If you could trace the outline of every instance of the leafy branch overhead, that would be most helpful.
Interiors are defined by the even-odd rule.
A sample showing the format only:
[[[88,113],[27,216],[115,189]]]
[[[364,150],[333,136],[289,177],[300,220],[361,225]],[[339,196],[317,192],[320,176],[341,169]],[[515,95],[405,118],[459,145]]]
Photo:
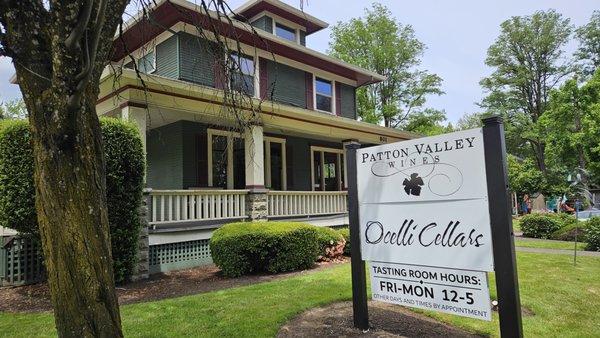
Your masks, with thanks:
[[[358,112],[362,120],[373,123],[383,123],[388,127],[407,129],[410,116],[416,113],[423,113],[428,95],[443,95],[441,88],[442,79],[437,75],[418,68],[421,62],[421,58],[426,46],[416,38],[413,28],[409,25],[403,25],[395,20],[388,8],[380,4],[374,4],[372,9],[366,9],[364,17],[352,19],[344,23],[340,22],[333,27],[329,53],[335,57],[386,76],[386,81],[357,89],[357,96]]]

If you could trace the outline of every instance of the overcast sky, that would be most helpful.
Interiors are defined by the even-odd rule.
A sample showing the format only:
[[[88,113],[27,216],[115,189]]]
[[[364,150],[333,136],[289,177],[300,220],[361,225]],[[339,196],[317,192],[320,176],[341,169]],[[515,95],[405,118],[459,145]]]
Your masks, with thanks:
[[[428,106],[445,110],[450,121],[454,122],[464,114],[478,111],[476,104],[484,95],[478,83],[481,78],[487,76],[492,71],[484,65],[487,49],[493,42],[499,33],[499,24],[512,16],[528,15],[538,10],[553,8],[567,17],[577,26],[587,23],[593,10],[600,9],[600,0],[499,0],[493,1],[471,0],[445,1],[424,0],[416,1],[382,0],[400,23],[412,25],[418,39],[427,46],[421,67],[442,77],[445,95],[428,98]],[[363,15],[365,6],[369,6],[370,1],[350,0],[305,0],[305,11],[331,24]],[[9,78],[14,72],[10,59],[0,58],[0,100],[12,99],[21,96],[18,87],[9,83]],[[326,29],[307,37],[307,46],[322,52],[327,51],[329,41],[330,29]],[[242,4],[246,0],[229,0],[230,7],[234,8]],[[291,5],[298,6],[301,0],[285,0]],[[576,47],[576,43],[572,43],[566,48],[570,54]]]

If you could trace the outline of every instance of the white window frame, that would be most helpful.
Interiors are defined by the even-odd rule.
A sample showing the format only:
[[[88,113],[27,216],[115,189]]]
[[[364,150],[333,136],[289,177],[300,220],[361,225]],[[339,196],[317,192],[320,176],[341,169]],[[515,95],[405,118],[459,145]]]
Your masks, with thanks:
[[[317,111],[333,115],[337,115],[336,108],[335,99],[336,101],[335,84],[335,80],[329,79],[325,77],[314,74],[313,75],[313,107],[315,111]],[[319,78],[323,80],[331,82],[332,89],[331,102],[331,111],[327,111],[318,109],[317,106],[317,89],[316,84],[317,78]],[[327,95],[319,94],[318,95],[326,96]]]
[[[347,158],[345,149],[330,148],[326,147],[315,146],[311,146],[310,149],[311,182],[311,190],[315,192],[315,175],[314,164],[315,152],[319,153],[321,166],[321,180],[320,185],[325,188],[325,178],[324,171],[325,173],[324,156],[325,152],[337,154],[337,158],[336,175],[338,182],[339,191],[343,191],[345,183],[343,186],[342,181],[341,168],[347,168],[346,163]],[[343,154],[343,163],[341,163],[341,157]],[[344,171],[344,175],[347,173]]]
[[[150,50],[146,50],[145,52],[141,53],[142,55],[137,59],[136,60],[136,67],[139,62],[139,60],[143,59],[145,57],[150,53],[153,53],[154,56],[152,64],[153,70],[150,72],[141,72],[147,74],[152,74],[156,72],[156,63],[157,57],[156,50],[156,46],[155,46]]]
[[[252,96],[252,97],[257,98],[259,98],[260,90],[260,78],[258,75],[259,59],[258,55],[252,56],[246,54],[235,51],[227,53],[227,50],[225,53],[225,58],[232,57],[231,53],[238,54],[242,54],[241,57],[245,57],[243,56],[246,55],[252,58],[253,63],[254,67],[253,68],[253,72],[254,92]],[[227,81],[227,85],[230,90],[231,88],[231,79],[229,79],[225,81]],[[249,74],[244,74],[247,75],[251,75]]]
[[[212,148],[213,136],[222,136],[227,137],[227,144],[226,148],[227,154],[227,190],[232,190],[234,187],[233,147],[233,142],[234,138],[244,139],[243,135],[235,132],[216,129],[207,129],[207,139],[208,179],[208,186],[213,188],[213,159]]]
[[[271,152],[270,143],[280,143],[282,150],[282,168],[281,177],[282,187],[282,191],[287,191],[287,172],[286,143],[286,139],[268,136],[264,136],[265,148],[265,187],[271,188],[271,181],[272,177],[271,166]]]
[[[274,19],[276,18],[271,17],[273,21],[273,31],[272,33],[276,36],[284,40],[289,41],[293,41],[299,44],[299,35],[298,28],[292,27],[284,23],[279,20]],[[281,36],[277,35],[277,26],[278,24],[290,30],[294,30],[294,40],[290,40]]]

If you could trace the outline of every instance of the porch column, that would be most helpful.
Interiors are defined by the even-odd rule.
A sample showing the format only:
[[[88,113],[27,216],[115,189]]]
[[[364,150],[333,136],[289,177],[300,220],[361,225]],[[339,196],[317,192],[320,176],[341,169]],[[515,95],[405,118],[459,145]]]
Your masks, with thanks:
[[[344,183],[343,190],[347,190],[348,189],[348,185],[347,166],[347,158],[346,147],[348,144],[355,143],[359,144],[358,140],[354,139],[348,139],[350,140],[346,140],[342,141],[344,152],[344,161],[342,165],[343,165],[344,170],[344,175],[343,179]]]
[[[245,148],[245,173],[246,187],[249,191],[247,198],[247,214],[251,220],[263,220],[267,219],[268,212],[267,207],[267,198],[265,186],[264,171],[264,148],[263,127],[259,125],[252,125],[246,129],[244,134]]]
[[[122,108],[121,113],[121,119],[129,121],[133,123],[137,126],[142,142],[144,156],[146,156],[146,141],[147,119],[147,110],[144,108],[131,106],[129,105]]]

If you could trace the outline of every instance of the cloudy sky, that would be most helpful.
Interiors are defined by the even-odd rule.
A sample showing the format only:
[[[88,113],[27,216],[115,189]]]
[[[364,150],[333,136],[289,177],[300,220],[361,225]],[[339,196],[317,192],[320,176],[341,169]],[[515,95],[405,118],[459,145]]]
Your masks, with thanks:
[[[600,9],[600,2],[596,0],[498,0],[492,1],[470,0],[446,1],[422,0],[418,1],[382,0],[380,2],[388,7],[399,22],[412,25],[418,38],[428,47],[423,57],[422,68],[437,74],[444,79],[443,88],[446,94],[439,97],[431,97],[428,102],[429,106],[445,110],[450,121],[454,122],[464,114],[479,110],[475,103],[480,101],[484,94],[478,84],[480,79],[491,73],[484,63],[487,49],[498,35],[501,22],[512,16],[528,15],[538,10],[553,8],[572,20],[572,24],[579,26],[588,22],[593,10]],[[366,6],[370,6],[371,1],[347,0],[305,0],[305,11],[331,24],[362,15]],[[14,71],[10,59],[0,58],[0,101],[20,97],[19,87],[10,84],[8,80]],[[326,29],[307,37],[307,46],[322,52],[327,51],[329,41],[330,29]],[[234,8],[242,4],[245,0],[229,0],[229,4]],[[570,54],[577,46],[573,42],[566,48]],[[298,6],[301,0],[286,0],[291,5]]]

